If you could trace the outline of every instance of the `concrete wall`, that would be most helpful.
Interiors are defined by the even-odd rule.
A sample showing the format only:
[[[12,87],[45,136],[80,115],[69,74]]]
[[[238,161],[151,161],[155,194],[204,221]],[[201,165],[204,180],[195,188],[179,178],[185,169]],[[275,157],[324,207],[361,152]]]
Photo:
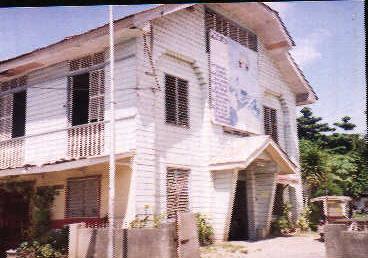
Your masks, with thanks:
[[[326,258],[366,258],[368,255],[368,231],[347,231],[348,227],[346,225],[336,224],[329,224],[324,227],[326,247]]]
[[[175,240],[176,238],[176,229],[174,224],[164,224],[157,228],[131,229],[114,229],[114,258],[121,258],[125,257],[132,258],[150,257],[155,258],[169,258],[176,257],[176,251],[177,244]],[[83,224],[74,224],[70,227],[69,250],[69,258],[90,258],[94,257],[98,258],[102,257],[106,257],[108,242],[108,229],[100,228],[87,228],[83,227]]]

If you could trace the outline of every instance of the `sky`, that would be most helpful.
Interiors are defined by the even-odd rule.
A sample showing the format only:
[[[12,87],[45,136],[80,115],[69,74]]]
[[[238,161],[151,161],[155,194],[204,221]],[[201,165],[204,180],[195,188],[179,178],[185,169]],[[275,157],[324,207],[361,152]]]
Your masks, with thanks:
[[[347,115],[352,116],[352,122],[357,125],[354,133],[366,133],[366,117],[364,113],[366,101],[365,62],[364,5],[363,1],[324,1],[300,2],[275,2],[268,4],[281,14],[280,15],[296,44],[291,53],[303,71],[306,77],[317,94],[319,99],[315,104],[309,105],[317,116],[321,116],[324,122],[332,123]],[[86,7],[52,7],[30,8],[0,8],[0,60],[7,59],[53,43],[71,35],[78,34],[106,23],[108,19],[108,6],[90,6]],[[114,8],[114,19],[120,18],[136,12],[154,7],[153,5],[134,5],[130,6],[118,6]]]

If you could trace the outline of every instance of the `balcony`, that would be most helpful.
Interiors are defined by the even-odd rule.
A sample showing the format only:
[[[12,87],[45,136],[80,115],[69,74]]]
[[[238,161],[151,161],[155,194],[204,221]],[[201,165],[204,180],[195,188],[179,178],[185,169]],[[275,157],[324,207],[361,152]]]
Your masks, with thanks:
[[[67,154],[68,158],[73,158],[77,159],[83,157],[102,155],[104,151],[104,147],[105,141],[104,142],[105,132],[105,126],[104,122],[98,122],[76,126],[68,129],[68,147]]]
[[[57,163],[68,160],[100,156],[108,154],[109,140],[108,134],[110,125],[109,121],[102,121],[70,127],[52,128],[51,127],[40,130],[39,124],[29,125],[26,136],[7,140],[0,141],[0,170],[6,170],[10,168],[22,167],[27,165],[24,172],[28,171],[32,167],[41,167],[47,164]],[[125,153],[135,149],[135,123],[134,116],[127,116],[116,119],[116,142],[119,143],[116,147],[116,153]],[[14,171],[4,172],[0,171],[0,176],[10,173],[19,173]]]
[[[24,137],[18,137],[20,138],[16,138],[3,141],[0,142],[0,169],[13,168],[20,166],[22,166],[24,162],[25,151],[25,147],[24,143],[25,141]]]

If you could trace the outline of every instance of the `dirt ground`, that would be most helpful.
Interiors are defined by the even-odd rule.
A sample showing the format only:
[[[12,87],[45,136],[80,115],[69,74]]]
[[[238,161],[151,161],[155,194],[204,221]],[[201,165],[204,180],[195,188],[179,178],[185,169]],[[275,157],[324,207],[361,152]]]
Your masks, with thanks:
[[[232,258],[305,258],[325,258],[325,250],[324,243],[317,240],[318,236],[313,234],[313,235],[296,236],[287,238],[281,237],[268,239],[255,242],[229,242],[216,244],[209,247],[201,248],[201,258],[223,258],[227,257]]]

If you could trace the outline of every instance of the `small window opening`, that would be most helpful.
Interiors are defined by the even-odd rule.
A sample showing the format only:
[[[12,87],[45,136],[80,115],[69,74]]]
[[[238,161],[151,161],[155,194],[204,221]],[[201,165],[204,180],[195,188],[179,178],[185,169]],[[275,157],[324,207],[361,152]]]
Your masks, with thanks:
[[[13,101],[12,128],[12,138],[21,137],[25,135],[26,117],[26,91],[22,91],[20,92],[14,93],[13,97]]]
[[[72,110],[72,126],[87,124],[89,119],[89,112],[88,114],[89,108],[89,73],[83,73],[85,74],[76,75],[72,77],[73,83],[72,92],[73,102],[72,100],[73,105]]]

